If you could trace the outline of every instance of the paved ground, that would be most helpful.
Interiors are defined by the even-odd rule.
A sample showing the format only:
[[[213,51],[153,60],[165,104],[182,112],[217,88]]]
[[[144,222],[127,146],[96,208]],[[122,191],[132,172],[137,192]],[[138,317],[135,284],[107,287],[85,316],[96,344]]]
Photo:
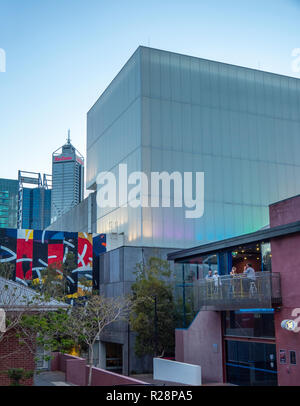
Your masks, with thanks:
[[[189,386],[184,384],[167,381],[154,380],[152,374],[138,374],[136,375],[131,375],[131,377],[148,383],[152,385],[163,386]],[[207,383],[203,383],[202,386],[233,386],[235,385],[215,382],[211,382]]]
[[[38,373],[34,377],[34,386],[76,386],[65,382],[65,375],[63,372],[55,371],[46,371]]]
[[[38,373],[34,377],[34,386],[77,386],[72,384],[65,382],[65,373],[58,371],[46,371]],[[160,386],[189,386],[184,384],[175,382],[163,381],[158,380],[154,380],[152,374],[138,374],[136,375],[131,375],[131,377],[145,382],[151,385]],[[209,382],[211,383],[205,383],[201,386],[233,386],[235,385],[213,382]]]
[[[152,374],[137,374],[133,375],[130,375],[132,378],[143,381],[147,383],[152,385],[163,386],[187,386],[187,385],[180,383],[170,382],[168,381],[154,380]]]

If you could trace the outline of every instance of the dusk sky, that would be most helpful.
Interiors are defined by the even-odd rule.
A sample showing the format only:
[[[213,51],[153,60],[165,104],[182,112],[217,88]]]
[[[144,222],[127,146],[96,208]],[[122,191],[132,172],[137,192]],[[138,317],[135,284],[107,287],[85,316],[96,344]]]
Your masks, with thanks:
[[[139,45],[147,46],[258,69],[300,78],[300,73],[292,70],[293,50],[300,47],[300,0],[101,0],[0,0],[0,48],[6,52],[6,72],[0,73],[0,120],[1,154],[0,178],[17,178],[18,169],[47,173],[51,173],[51,153],[65,142],[70,127],[72,143],[85,157],[86,153],[86,116],[87,112]]]

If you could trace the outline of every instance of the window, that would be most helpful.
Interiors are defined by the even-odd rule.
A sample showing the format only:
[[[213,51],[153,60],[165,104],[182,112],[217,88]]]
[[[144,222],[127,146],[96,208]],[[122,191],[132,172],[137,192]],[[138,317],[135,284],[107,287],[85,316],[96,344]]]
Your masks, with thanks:
[[[224,312],[223,320],[224,330],[224,335],[227,336],[252,337],[275,338],[274,316],[273,312],[269,313],[265,313],[251,312],[241,310],[239,311],[230,311]]]
[[[226,341],[226,368],[227,382],[229,382],[237,385],[250,386],[277,386],[277,380],[276,348],[275,344],[262,343],[239,341],[230,341]]]

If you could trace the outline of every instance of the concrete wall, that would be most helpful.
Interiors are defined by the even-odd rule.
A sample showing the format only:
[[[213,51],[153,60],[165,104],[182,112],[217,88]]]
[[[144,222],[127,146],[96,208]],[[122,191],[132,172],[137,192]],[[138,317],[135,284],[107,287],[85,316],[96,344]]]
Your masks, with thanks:
[[[188,329],[177,329],[175,338],[176,340],[176,350],[175,357],[176,361],[184,362],[201,366],[202,372],[202,378],[203,382],[223,382],[223,370],[222,341],[221,318],[221,312],[205,311],[200,311]]]
[[[116,229],[128,238],[125,244],[130,245],[186,248],[255,231],[268,223],[268,206],[271,202],[292,196],[300,192],[300,157],[297,152],[300,148],[300,132],[299,109],[300,91],[299,80],[265,72],[140,46],[89,111],[87,119],[87,188],[95,186],[97,174],[102,171],[114,171],[118,183],[118,163],[128,164],[128,172],[142,171],[149,176],[152,171],[205,172],[205,209],[202,218],[185,220],[185,207],[134,208],[128,207],[106,208],[98,211],[98,232],[108,233]]]
[[[99,257],[99,279],[100,293],[108,297],[113,297],[127,295],[131,293],[131,286],[135,279],[135,270],[137,263],[146,262],[152,256],[159,257],[163,259],[167,259],[167,255],[173,249],[157,248],[127,247],[123,247],[107,252]],[[153,368],[152,357],[148,356],[140,358],[135,355],[134,347],[136,334],[130,331],[127,322],[116,322],[107,328],[101,336],[101,342],[108,342],[123,344],[123,374],[138,373],[144,373],[151,372]]]
[[[195,365],[179,362],[169,360],[161,358],[153,358],[153,378],[156,380],[160,380],[172,382],[176,382],[185,384],[190,385],[197,385],[197,386],[202,384],[201,375],[201,368],[199,365]]]
[[[62,231],[75,232],[85,232],[96,233],[96,193],[92,193],[80,203],[76,206],[60,217],[54,222],[47,227],[47,230],[57,231],[58,230]]]
[[[300,332],[296,333],[282,329],[281,322],[286,319],[296,319],[292,315],[292,311],[300,307],[300,276],[299,272],[300,266],[300,234],[291,235],[271,240],[272,264],[272,272],[280,272],[281,276],[281,287],[283,302],[280,312],[275,312],[275,329],[277,357],[278,381],[278,386],[283,386],[287,385],[292,386],[299,386],[300,382]],[[271,226],[281,225],[300,220],[300,196],[280,202],[270,206],[270,222]],[[290,349],[296,351],[297,365],[291,365],[289,359],[289,353]],[[280,364],[279,359],[280,350],[286,350],[286,364]],[[298,324],[300,327],[300,320]]]

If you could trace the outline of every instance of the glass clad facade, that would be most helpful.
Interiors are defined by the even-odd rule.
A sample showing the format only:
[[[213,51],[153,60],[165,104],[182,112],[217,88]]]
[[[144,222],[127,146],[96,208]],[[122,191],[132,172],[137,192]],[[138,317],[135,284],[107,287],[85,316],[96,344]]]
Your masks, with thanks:
[[[142,143],[141,134],[142,116],[141,93],[141,68],[140,51],[137,50],[88,113],[87,118],[87,187],[96,190],[96,179],[99,172],[112,171],[118,179],[118,165],[125,162],[128,166],[128,173],[141,170],[142,164],[141,147]],[[97,207],[97,230],[101,229],[105,232],[116,231],[120,232],[124,231],[128,240],[133,241],[141,240],[143,227],[142,220],[142,212],[140,208],[134,209],[129,207],[107,208]]]
[[[23,194],[22,199],[22,228],[25,229],[31,229],[30,225],[32,222],[32,189],[27,188],[23,188],[22,193]]]
[[[223,317],[223,327],[224,335],[227,336],[252,337],[250,338],[275,338],[274,315],[272,310],[267,311],[263,313],[238,310],[240,311],[230,311],[224,312]]]
[[[227,381],[236,385],[247,386],[277,386],[277,372],[276,349],[276,345],[269,343],[246,342],[240,341],[230,341],[225,341],[226,361],[226,371]]]
[[[51,217],[51,190],[43,188],[23,188],[22,193],[23,193],[22,202],[22,229],[29,229],[42,230],[50,225]]]
[[[193,319],[200,310],[235,310],[251,308],[266,308],[271,309],[273,305],[280,305],[281,299],[280,276],[276,273],[272,273],[271,260],[271,245],[269,241],[258,242],[256,241],[248,244],[234,246],[230,248],[211,253],[207,252],[202,255],[198,255],[176,260],[174,264],[175,284],[175,289],[177,300],[180,304],[178,310],[180,317],[179,327],[188,327]],[[251,264],[255,272],[255,286],[253,285],[251,290],[247,283],[247,278],[243,278],[244,267],[247,263]],[[213,275],[215,271],[220,277],[217,290],[214,283],[208,283],[207,278],[210,269]],[[236,313],[235,319],[238,324],[243,317]],[[234,266],[236,273],[234,278],[229,274]],[[266,320],[273,319],[273,313],[269,316],[263,316]],[[258,314],[254,317],[257,325]],[[265,329],[270,328],[265,323]],[[236,327],[228,327],[233,329]]]
[[[18,181],[9,179],[0,178],[0,228],[17,228],[18,201],[18,187],[19,189]]]
[[[87,126],[87,187],[96,190],[96,175],[101,171],[112,171],[117,175],[118,163],[128,163],[128,173],[138,169],[149,175],[151,171],[180,171],[205,171],[205,205],[203,217],[198,219],[185,219],[185,208],[142,208],[118,207],[114,209],[98,209],[98,230],[124,232],[128,244],[181,248],[227,238],[253,231],[268,224],[268,204],[299,193],[300,157],[296,152],[300,146],[300,120],[299,116],[300,96],[300,80],[255,70],[144,47],[140,46],[88,113]]]
[[[78,204],[83,200],[84,192],[84,163],[83,158],[72,144],[68,140],[68,144],[63,145],[60,152],[54,151],[52,159],[52,185],[51,220],[52,222]]]

